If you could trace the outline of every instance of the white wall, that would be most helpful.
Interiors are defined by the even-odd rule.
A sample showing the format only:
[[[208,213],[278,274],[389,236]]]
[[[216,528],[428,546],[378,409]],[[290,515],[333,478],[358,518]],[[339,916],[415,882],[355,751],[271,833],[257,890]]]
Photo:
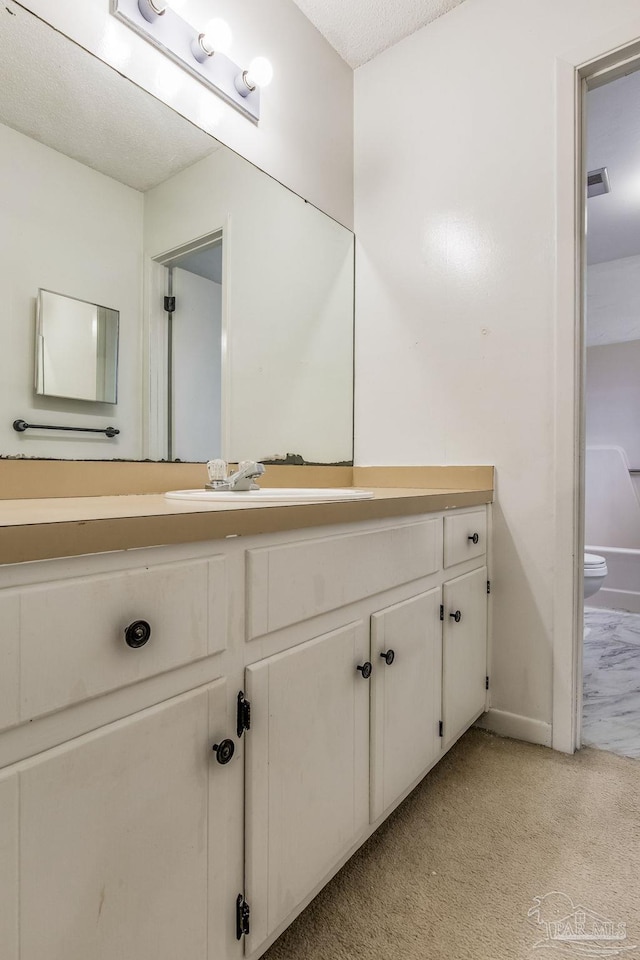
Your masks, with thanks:
[[[587,272],[587,301],[586,418],[586,441],[588,446],[618,446],[624,450],[632,468],[640,469],[640,317],[640,256],[590,265]],[[603,504],[603,497],[596,498],[590,488],[589,460],[587,456],[587,500],[585,537],[589,543],[600,543],[590,530],[589,500]],[[640,497],[640,475],[633,474],[632,483]],[[600,477],[599,490],[606,491],[606,483]]]
[[[601,344],[616,343],[640,338],[640,255],[626,258],[588,265],[587,274],[587,300],[586,305],[587,327],[587,343],[589,347]]]
[[[526,718],[516,724],[520,734],[549,743],[552,714],[552,670],[554,654],[554,620],[565,612],[554,606],[556,528],[570,506],[556,497],[555,399],[556,361],[556,103],[559,57],[572,62],[573,51],[587,47],[595,56],[614,46],[609,31],[630,40],[638,36],[637,0],[469,0],[356,71],[355,94],[356,234],[358,238],[356,353],[356,463],[494,463],[497,467],[497,502],[495,511],[494,634],[491,698],[495,709]],[[565,380],[573,377],[573,363],[568,360]]]
[[[229,151],[219,150],[145,194],[145,255],[153,258],[223,228],[226,271],[223,287],[229,321],[225,335],[230,374],[226,392],[229,444],[223,453],[229,461],[270,457],[276,454],[299,453],[308,461],[326,463],[352,459],[353,301],[353,236],[345,229]]]
[[[15,131],[0,125],[0,287],[3,299],[0,358],[0,454],[81,459],[140,458],[141,452],[140,370],[141,366],[142,228],[143,195]],[[120,310],[120,338],[117,406],[38,396],[34,394],[35,308],[39,287]],[[30,422],[85,426],[117,426],[122,432],[118,438],[29,431],[20,435],[11,429],[14,418]]]
[[[275,69],[273,83],[263,92],[261,121],[257,127],[109,14],[109,0],[23,0],[24,5],[48,22],[260,167],[347,226],[353,225],[353,73],[291,0],[215,0],[186,0],[183,16],[190,22],[201,25],[214,15],[226,18],[234,32],[233,58],[245,65],[257,54],[269,56]]]
[[[602,546],[640,550],[640,502],[629,472],[630,462],[622,446],[605,445],[601,446],[586,446],[585,545],[598,547]],[[640,593],[640,582],[635,587]]]
[[[586,437],[588,445],[615,445],[625,449],[631,468],[640,469],[640,340],[631,340],[623,343],[589,347],[587,351],[586,397]]]

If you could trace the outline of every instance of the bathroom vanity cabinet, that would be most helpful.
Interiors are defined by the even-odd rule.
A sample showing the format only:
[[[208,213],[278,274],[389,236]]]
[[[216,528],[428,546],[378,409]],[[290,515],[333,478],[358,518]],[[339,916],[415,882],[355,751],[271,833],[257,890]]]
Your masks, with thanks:
[[[436,514],[0,567],[0,693],[0,936],[5,960],[112,960],[116,955],[146,960],[257,958],[487,706],[488,506]]]

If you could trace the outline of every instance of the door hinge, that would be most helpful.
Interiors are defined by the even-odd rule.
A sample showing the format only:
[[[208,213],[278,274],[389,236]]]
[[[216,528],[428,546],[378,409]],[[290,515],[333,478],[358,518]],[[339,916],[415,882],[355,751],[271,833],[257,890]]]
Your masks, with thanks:
[[[485,689],[488,690],[489,690],[489,676],[486,676],[485,679]]]
[[[251,725],[251,705],[249,701],[245,699],[244,692],[240,691],[237,697],[237,736],[240,738],[245,730],[249,730]]]
[[[439,737],[443,737],[444,729],[443,720],[439,721]]]
[[[164,296],[164,311],[171,314],[171,313],[175,312],[176,306],[176,300],[175,296]]]
[[[487,580],[487,594],[491,594],[491,581],[489,580]]]
[[[250,934],[250,907],[243,894],[239,894],[236,901],[236,939],[241,941],[242,935],[246,936]]]
[[[444,605],[440,605],[440,617],[439,615],[440,621],[444,621]]]

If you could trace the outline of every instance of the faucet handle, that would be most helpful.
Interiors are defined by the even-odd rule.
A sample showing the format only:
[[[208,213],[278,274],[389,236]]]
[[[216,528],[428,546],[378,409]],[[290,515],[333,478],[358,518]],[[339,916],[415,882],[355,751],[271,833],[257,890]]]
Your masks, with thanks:
[[[228,472],[228,467],[225,460],[218,458],[212,460],[207,463],[207,470],[210,483],[226,480]]]
[[[254,476],[260,476],[265,473],[265,468],[263,464],[252,460],[243,460],[238,465],[238,472],[241,473],[246,473],[245,472]]]

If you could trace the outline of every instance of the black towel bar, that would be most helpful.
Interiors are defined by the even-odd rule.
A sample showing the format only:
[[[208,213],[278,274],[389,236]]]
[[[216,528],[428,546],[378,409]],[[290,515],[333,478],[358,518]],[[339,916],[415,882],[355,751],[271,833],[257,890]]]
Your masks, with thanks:
[[[97,428],[49,425],[39,424],[30,424],[23,420],[18,419],[13,422],[13,429],[18,432],[24,432],[29,429],[58,430],[62,431],[85,432],[104,434],[109,438],[113,438],[120,433],[120,430],[111,426],[104,428]]]

